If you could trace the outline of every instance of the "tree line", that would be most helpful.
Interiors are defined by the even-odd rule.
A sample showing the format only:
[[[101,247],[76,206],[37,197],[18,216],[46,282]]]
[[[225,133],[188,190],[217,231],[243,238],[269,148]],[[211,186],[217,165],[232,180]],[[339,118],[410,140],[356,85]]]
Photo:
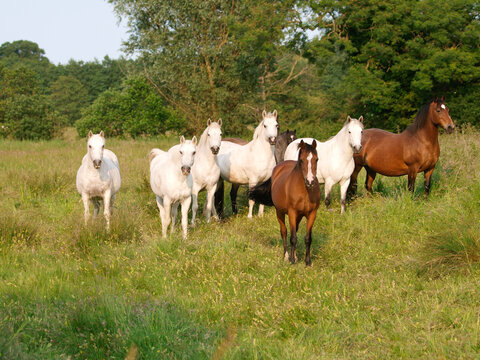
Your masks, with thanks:
[[[367,126],[397,131],[406,127],[423,104],[436,95],[445,95],[456,124],[470,123],[478,126],[480,77],[480,7],[475,0],[402,0],[398,1],[368,0],[353,1],[341,0],[243,0],[239,1],[191,0],[168,2],[157,0],[110,0],[117,15],[128,23],[131,35],[125,43],[125,53],[137,55],[135,60],[105,58],[101,61],[79,62],[72,60],[67,65],[52,65],[39,45],[24,40],[0,45],[0,122],[3,136],[18,138],[46,138],[55,136],[63,127],[75,125],[80,135],[102,128],[110,136],[139,136],[163,134],[167,131],[197,133],[204,128],[207,119],[223,118],[227,134],[248,135],[264,109],[278,109],[282,129],[297,127],[302,135],[327,136],[340,127],[347,115],[355,117],[364,116]]]

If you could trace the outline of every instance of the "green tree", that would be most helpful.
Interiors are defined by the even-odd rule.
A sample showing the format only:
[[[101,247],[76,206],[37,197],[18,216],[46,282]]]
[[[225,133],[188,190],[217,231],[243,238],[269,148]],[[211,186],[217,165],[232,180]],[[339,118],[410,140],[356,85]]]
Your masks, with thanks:
[[[87,91],[83,86],[81,82],[75,78],[70,76],[60,76],[56,81],[52,83],[50,90],[50,98],[54,107],[60,114],[66,118],[69,125],[73,125],[81,116],[81,111],[88,103],[88,95]]]
[[[167,131],[179,131],[184,125],[175,114],[168,110],[163,103],[162,99],[159,95],[145,79],[141,77],[137,77],[125,81],[124,85],[119,89],[111,89],[104,92],[99,96],[91,106],[86,109],[83,116],[75,125],[80,136],[86,136],[89,130],[97,132],[103,130],[107,136],[127,136],[135,137],[145,135],[157,135],[162,134]]]
[[[45,95],[40,94],[38,90],[38,83],[34,73],[30,70],[25,68],[17,68],[11,71],[0,64],[0,136],[18,139],[51,139],[62,122],[60,116],[56,113]]]
[[[455,92],[466,87],[477,87],[480,79],[480,18],[478,2],[473,0],[432,1],[403,0],[394,2],[383,0],[365,0],[353,2],[346,0],[326,0],[309,2],[314,14],[314,26],[322,30],[323,36],[308,45],[307,55],[316,62],[322,75],[321,89],[332,105],[333,110],[331,117],[346,112],[365,116],[368,124],[391,129],[406,126],[421,105],[438,94],[447,94],[447,101],[454,115],[456,104]]]
[[[140,53],[140,60],[144,65],[144,74],[166,101],[188,119],[188,127],[193,132],[204,128],[205,119],[222,117],[229,120],[224,123],[230,132],[241,132],[245,129],[244,124],[253,121],[272,98],[273,87],[282,85],[277,76],[286,72],[277,72],[278,62],[288,50],[285,44],[298,17],[294,0],[261,1],[255,0],[230,1],[208,0],[186,0],[171,2],[156,0],[111,0],[119,16],[127,18],[132,34],[126,45],[127,52]],[[293,67],[294,74],[303,70]]]
[[[25,40],[19,40],[17,41],[3,43],[0,47],[0,63],[10,69],[27,68],[34,72],[37,82],[38,90],[42,93],[47,93],[51,83],[57,78],[57,69],[49,60],[46,56],[44,50],[39,47],[39,45],[33,42]]]

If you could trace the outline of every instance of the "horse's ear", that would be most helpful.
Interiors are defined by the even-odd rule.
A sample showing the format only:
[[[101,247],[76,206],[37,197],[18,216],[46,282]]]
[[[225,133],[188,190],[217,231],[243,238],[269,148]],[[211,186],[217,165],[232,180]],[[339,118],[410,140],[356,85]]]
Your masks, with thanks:
[[[102,137],[104,137],[104,133],[103,130],[101,130],[99,135]]]
[[[207,127],[211,125],[212,122],[210,118],[207,120]]]
[[[298,149],[299,149],[305,146],[305,141],[304,143],[303,138],[298,144]]]
[[[273,116],[275,117],[276,120],[278,118],[278,114],[276,108],[273,112]]]
[[[180,137],[180,143],[183,144],[185,143],[185,139],[183,135],[181,136]]]
[[[223,119],[219,118],[218,122],[217,122],[219,126],[222,126],[222,120]]]
[[[265,108],[262,113],[262,118],[265,118],[266,114],[267,114]]]
[[[348,114],[346,123],[349,123],[351,120],[351,118]]]
[[[363,115],[362,114],[358,120],[358,122],[359,120],[362,124],[364,119],[363,116]]]
[[[193,136],[192,141],[192,142],[195,146],[197,144],[197,140],[196,136]]]
[[[88,138],[91,138],[93,135],[92,131],[90,130],[88,134]]]
[[[317,145],[317,141],[315,140],[313,140],[312,144],[312,148],[316,150]]]
[[[441,101],[444,102],[445,102],[445,95],[442,95]]]

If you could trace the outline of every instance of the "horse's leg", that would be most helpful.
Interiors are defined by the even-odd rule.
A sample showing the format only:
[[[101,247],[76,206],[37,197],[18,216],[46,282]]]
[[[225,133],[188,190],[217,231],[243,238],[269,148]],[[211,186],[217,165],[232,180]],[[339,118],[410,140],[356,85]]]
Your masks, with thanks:
[[[108,232],[110,229],[110,219],[111,215],[110,210],[110,206],[109,206],[111,199],[111,191],[110,189],[106,191],[105,192],[103,196],[104,210],[104,214],[106,221],[106,228]]]
[[[418,172],[418,169],[413,167],[409,167],[408,172],[408,190],[413,194],[414,194],[415,184],[416,177]]]
[[[200,190],[200,189],[194,182],[192,189],[192,214],[191,225],[194,226],[195,226],[195,221],[196,215],[198,208],[198,194]]]
[[[359,173],[363,167],[364,166],[355,164],[355,167],[353,172],[351,175],[349,184],[347,192],[347,197],[349,200],[353,198],[356,194],[357,188],[357,178]]]
[[[163,198],[163,208],[162,229],[162,236],[165,237],[167,236],[167,230],[171,220],[170,215],[171,217],[171,201],[168,197],[164,197],[166,198]],[[161,214],[162,216],[162,212],[161,210]]]
[[[288,261],[289,258],[287,246],[287,229],[285,223],[285,214],[284,212],[279,210],[280,209],[276,209],[276,211],[277,219],[280,225],[280,231],[281,237],[283,241],[284,253],[284,261]]]
[[[171,233],[175,232],[174,231],[175,226],[176,222],[176,218],[178,213],[178,208],[180,204],[179,202],[176,202],[172,204],[171,211],[171,217],[172,221],[171,226]]]
[[[223,217],[224,213],[224,180],[220,177],[219,180],[217,184],[217,188],[214,195],[214,206],[219,217]]]
[[[191,197],[188,197],[183,200],[181,204],[182,219],[181,219],[183,234],[183,238],[185,239],[187,238],[188,228],[188,211],[192,201]]]
[[[213,213],[213,217],[218,220],[218,218],[216,210],[214,206],[213,205],[213,200],[217,185],[216,183],[209,189],[207,189],[206,204],[206,222],[209,223],[210,221],[211,214]]]
[[[297,258],[296,253],[297,235],[296,233],[297,229],[296,225],[298,221],[296,212],[294,211],[289,211],[288,214],[289,218],[290,230],[290,243],[291,247],[290,256],[290,261],[293,265],[296,262]]]
[[[86,226],[87,224],[90,216],[89,205],[90,199],[87,193],[82,193],[82,199],[84,206],[84,220]]]
[[[307,266],[311,266],[310,249],[312,240],[311,236],[312,234],[312,230],[316,217],[317,211],[313,211],[308,215],[307,220],[307,227],[305,239],[306,252],[305,255],[305,262]]]
[[[366,166],[365,167],[367,174],[365,182],[365,186],[366,190],[370,193],[372,192],[372,186],[376,176],[376,172],[374,171],[370,168]]]
[[[263,217],[264,213],[264,204],[260,204],[259,207],[258,215],[259,217]]]
[[[232,209],[232,213],[236,215],[238,213],[237,204],[236,202],[238,190],[240,186],[241,185],[232,183],[230,194]],[[249,210],[249,215],[251,215],[250,211]],[[248,216],[251,217],[253,216]]]
[[[94,217],[94,220],[97,216],[99,212],[100,208],[100,201],[97,199],[96,198],[92,199],[92,200],[94,207],[93,219]]]
[[[428,196],[430,191],[431,179],[434,169],[434,167],[430,169],[424,171],[424,180],[425,192],[425,196]]]
[[[116,194],[115,194],[111,196],[110,205],[109,203],[110,209],[110,213],[112,216],[114,209],[114,203],[116,198]]]
[[[325,206],[328,208],[330,204],[330,200],[331,190],[334,184],[333,183],[329,178],[326,178],[325,181],[324,189],[325,193],[325,198],[324,203],[325,201]]]
[[[340,183],[341,189],[341,213],[342,215],[345,211],[346,201],[347,196],[347,192],[350,182],[350,178],[347,178]]]

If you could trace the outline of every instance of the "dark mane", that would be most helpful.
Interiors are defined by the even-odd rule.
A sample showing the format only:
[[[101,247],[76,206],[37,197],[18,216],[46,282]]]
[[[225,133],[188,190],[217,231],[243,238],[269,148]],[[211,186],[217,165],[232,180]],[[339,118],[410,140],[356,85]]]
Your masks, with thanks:
[[[430,104],[433,102],[431,100],[430,102],[426,103],[418,112],[414,121],[407,129],[409,129],[415,132],[419,130],[424,127],[428,116]]]

